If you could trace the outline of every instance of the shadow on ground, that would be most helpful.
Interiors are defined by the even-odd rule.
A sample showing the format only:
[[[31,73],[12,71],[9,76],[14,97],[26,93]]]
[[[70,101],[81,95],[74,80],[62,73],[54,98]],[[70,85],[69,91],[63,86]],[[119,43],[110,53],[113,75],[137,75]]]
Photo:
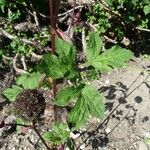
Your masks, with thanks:
[[[92,150],[93,149],[97,149],[105,147],[109,147],[108,143],[111,142],[109,138],[112,133],[116,131],[115,130],[125,119],[126,124],[128,124],[128,127],[134,126],[137,121],[139,107],[142,107],[144,98],[143,94],[142,97],[139,90],[139,95],[135,95],[131,97],[132,94],[136,91],[138,91],[141,86],[145,85],[147,89],[149,92],[149,97],[146,98],[150,100],[150,83],[148,83],[148,78],[149,80],[150,75],[145,76],[142,82],[138,81],[141,76],[143,76],[143,72],[141,72],[135,80],[128,86],[121,82],[117,82],[113,85],[104,86],[100,87],[99,91],[100,93],[104,93],[106,100],[105,104],[107,115],[102,122],[98,125],[96,129],[92,130],[84,131],[86,132],[82,133],[81,137],[84,137],[85,141],[84,139],[82,143],[81,142],[77,149],[80,149],[80,146],[84,143],[88,150],[89,144]],[[142,123],[146,123],[149,119],[149,114],[144,113],[145,116],[144,116],[141,121]],[[112,120],[114,120],[115,124],[111,125],[111,129],[107,127],[111,124]],[[140,84],[137,85],[137,82]],[[128,98],[130,97],[130,101]]]

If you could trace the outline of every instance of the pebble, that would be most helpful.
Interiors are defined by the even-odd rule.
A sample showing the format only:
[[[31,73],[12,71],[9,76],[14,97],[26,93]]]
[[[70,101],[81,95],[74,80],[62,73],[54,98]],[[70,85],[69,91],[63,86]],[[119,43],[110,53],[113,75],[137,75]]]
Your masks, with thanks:
[[[148,146],[143,142],[141,141],[139,142],[139,146],[138,150],[149,150]]]
[[[74,139],[76,139],[81,135],[79,133],[75,134],[72,132],[70,132],[70,137]]]
[[[146,138],[150,138],[150,132],[146,132],[145,135]]]
[[[5,131],[5,127],[1,127],[3,128],[0,128],[0,137],[2,137]]]
[[[0,103],[4,103],[6,100],[7,99],[3,98],[0,94]]]
[[[4,120],[5,124],[12,124],[16,122],[16,119],[14,115],[11,115],[9,116]]]
[[[105,82],[106,85],[110,84],[110,82],[111,81],[107,80]]]
[[[80,147],[81,150],[84,150],[85,148],[85,144],[82,144]]]
[[[107,134],[111,132],[111,129],[110,128],[106,128],[105,131]]]

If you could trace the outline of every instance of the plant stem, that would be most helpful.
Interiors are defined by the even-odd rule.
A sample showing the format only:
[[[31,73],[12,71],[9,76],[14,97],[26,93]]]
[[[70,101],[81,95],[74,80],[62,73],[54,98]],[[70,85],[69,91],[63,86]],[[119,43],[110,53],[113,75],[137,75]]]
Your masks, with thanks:
[[[60,4],[60,0],[49,0],[50,10],[50,15],[51,29],[50,34],[51,32],[51,53],[54,54],[55,54],[56,51],[55,46],[55,39],[56,35],[58,35],[57,29],[56,24],[57,26],[58,16]],[[53,80],[52,86],[53,94],[53,95],[54,100],[57,92],[57,85],[56,80]],[[56,122],[58,119],[57,111],[57,107],[58,106],[54,105],[54,118]],[[60,150],[64,150],[64,145],[61,145],[61,146]],[[59,146],[56,148],[59,149]]]
[[[51,53],[54,54],[55,54],[56,50],[55,49],[55,37],[57,33],[56,29],[57,31],[56,23],[57,25],[58,15],[60,3],[60,0],[49,0],[50,10],[50,15],[51,31],[50,30],[51,38]],[[54,79],[52,85],[53,94],[53,98],[55,98],[57,91],[57,87],[56,82]],[[57,107],[58,106],[54,105],[54,117],[56,122],[58,120],[57,115]]]
[[[51,150],[41,135],[34,125],[33,124],[32,128],[36,133],[39,137],[40,139],[43,143],[47,149],[47,150]]]

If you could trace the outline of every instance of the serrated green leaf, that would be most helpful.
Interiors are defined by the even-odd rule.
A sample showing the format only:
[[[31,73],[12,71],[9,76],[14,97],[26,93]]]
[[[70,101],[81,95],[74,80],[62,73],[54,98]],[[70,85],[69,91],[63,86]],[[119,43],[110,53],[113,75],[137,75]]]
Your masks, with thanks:
[[[69,120],[70,124],[71,122],[74,127],[75,128],[77,129],[81,127],[81,125],[85,123],[86,122],[89,115],[88,106],[84,98],[82,97],[81,97],[77,100],[76,104],[71,111],[69,115],[68,122]]]
[[[89,112],[92,116],[99,118],[102,118],[104,114],[105,109],[102,96],[101,96],[97,90],[93,87],[91,85],[87,85],[83,88],[82,93],[82,95],[84,98],[88,106]]]
[[[63,77],[64,75],[68,70],[67,66],[68,67],[65,63],[66,62],[61,62],[59,58],[57,56],[49,54],[45,54],[47,55],[44,55],[42,60],[40,64],[40,65],[37,66],[38,71],[42,72],[40,73],[44,73],[48,76],[54,79],[57,79]]]
[[[58,54],[60,58],[62,58],[67,61],[71,63],[74,63],[75,61],[75,46],[74,48],[73,44],[71,44],[65,41],[58,37],[56,37],[55,40],[55,46],[57,51],[56,51]]]
[[[69,87],[67,87],[59,91],[58,92],[56,96],[56,100],[55,101],[58,106],[64,106],[68,105],[69,101],[75,98],[77,98],[80,93],[80,88],[77,88],[73,86]]]
[[[17,95],[22,91],[24,90],[20,87],[15,85],[12,85],[12,88],[8,88],[6,89],[2,92],[4,96],[6,96],[7,97],[9,101],[14,101],[15,100]]]
[[[145,14],[146,15],[150,13],[150,5],[145,5],[147,6],[144,6],[143,10]]]
[[[32,72],[34,73],[25,74],[21,75],[17,80],[17,84],[20,85],[22,85],[24,89],[34,89],[38,87],[38,82],[41,76],[42,75],[38,72]]]
[[[75,47],[71,44],[63,40],[58,37],[55,38],[55,43],[56,51],[59,56],[58,56],[60,61],[63,62],[64,62],[64,64],[67,68],[67,73],[66,71],[65,77],[69,79],[74,78],[77,74],[76,70],[75,69],[76,64],[75,59],[76,58],[75,53]]]
[[[74,128],[76,129],[80,128],[82,124],[86,123],[87,120],[90,113],[93,116],[98,118],[102,118],[104,114],[105,109],[102,96],[101,96],[95,88],[90,85],[85,85],[82,89],[82,91],[79,98],[78,99],[75,105],[72,109],[69,115],[69,117],[68,121],[73,124]]]
[[[94,67],[101,72],[105,72],[110,71],[113,69],[111,68],[119,67],[123,67],[127,61],[128,61],[132,58],[133,54],[131,51],[124,49],[118,46],[113,46],[113,47],[100,55],[95,58],[96,59],[90,62],[88,62],[88,64]]]
[[[40,72],[44,73],[48,76],[49,76],[54,79],[58,79],[64,77],[66,77],[68,79],[74,78],[77,75],[76,70],[76,65],[75,58],[76,60],[75,53],[75,48],[72,44],[68,43],[57,37],[55,39],[55,44],[57,56],[55,55],[48,54],[44,55],[44,56],[40,64],[37,68]]]
[[[109,66],[107,65],[109,64],[104,64],[104,63],[99,61],[99,57],[98,57],[95,59],[96,60],[90,63],[95,69],[100,71],[101,73],[105,72],[109,72],[113,69]]]
[[[54,124],[52,128],[52,131],[49,131],[43,134],[43,137],[46,141],[54,143],[56,145],[60,144],[64,144],[68,139],[69,135],[68,126],[66,124],[59,122],[58,122]]]
[[[103,44],[103,43],[99,36],[96,32],[91,32],[89,35],[89,40],[87,44],[87,49],[86,54],[88,61],[91,61],[95,59],[99,54],[102,48]]]

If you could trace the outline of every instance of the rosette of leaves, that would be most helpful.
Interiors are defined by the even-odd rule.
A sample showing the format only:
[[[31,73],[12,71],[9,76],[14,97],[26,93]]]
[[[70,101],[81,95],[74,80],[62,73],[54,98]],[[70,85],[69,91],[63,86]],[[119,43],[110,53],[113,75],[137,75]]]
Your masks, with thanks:
[[[40,118],[43,113],[44,113],[45,107],[46,105],[45,100],[42,94],[42,93],[37,90],[33,89],[27,89],[25,90],[18,94],[18,95],[12,105],[13,105],[13,108],[16,115],[21,118],[25,120],[26,121],[33,122],[37,122]]]

